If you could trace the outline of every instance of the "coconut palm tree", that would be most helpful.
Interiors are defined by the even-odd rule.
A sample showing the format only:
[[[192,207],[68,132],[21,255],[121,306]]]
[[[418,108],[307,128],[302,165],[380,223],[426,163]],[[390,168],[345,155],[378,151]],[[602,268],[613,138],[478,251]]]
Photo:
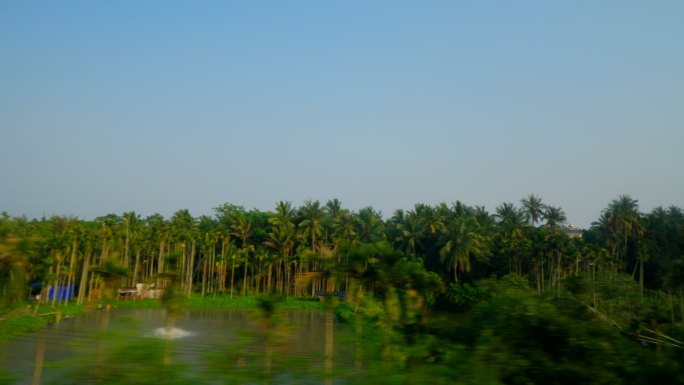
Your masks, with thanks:
[[[500,226],[507,230],[508,232],[513,234],[518,237],[522,236],[525,220],[525,212],[517,208],[511,203],[507,202],[499,205],[495,210],[496,212],[495,217],[498,221]]]
[[[543,217],[545,206],[542,202],[541,198],[534,195],[535,194],[530,194],[528,197],[521,199],[521,203],[523,211],[529,224],[533,226]]]
[[[486,258],[489,254],[489,250],[486,243],[486,239],[480,234],[477,223],[473,216],[459,218],[449,223],[445,235],[446,241],[440,250],[440,260],[446,267],[448,271],[453,271],[454,277],[454,281],[458,282],[458,273],[470,272],[471,268],[471,258]]]
[[[254,229],[248,216],[244,213],[237,212],[232,221],[231,227],[233,231],[232,234],[241,241],[242,251],[242,257],[244,261],[243,291],[243,295],[247,295],[247,279],[249,259],[249,253],[251,246],[248,242],[254,233]],[[233,282],[231,278],[231,298],[233,295]],[[234,259],[232,263],[235,263]]]
[[[294,223],[290,222],[280,222],[280,225],[273,225],[264,244],[278,253],[279,258],[277,258],[278,264],[282,263],[281,277],[283,273],[286,278],[282,281],[284,285],[290,281],[289,268],[289,261],[296,242],[296,233]],[[287,293],[287,288],[281,287],[281,290],[285,289]]]
[[[515,270],[517,274],[522,274],[523,255],[526,254],[529,248],[529,240],[527,239],[526,224],[526,220],[524,211],[516,208],[512,203],[503,203],[497,207],[495,216],[498,220],[499,235],[498,239],[501,250],[508,258],[509,273],[513,273],[513,266],[515,266]]]
[[[338,199],[327,200],[324,210],[326,219],[324,225],[326,241],[333,243],[334,248],[337,244],[336,229],[339,222],[340,218],[344,211],[341,201]]]
[[[543,219],[546,221],[545,226],[553,229],[557,229],[561,226],[567,222],[567,218],[564,212],[561,207],[550,206],[546,205],[544,210],[542,214]]]
[[[428,205],[422,204],[416,204],[413,211],[420,218],[429,234],[434,235],[440,232],[445,229],[445,222],[446,218],[438,214],[441,214],[434,208]]]
[[[180,257],[180,263],[178,269],[178,273],[181,277],[182,287],[188,295],[192,292],[192,281],[195,262],[196,246],[198,234],[195,220],[186,208],[175,212],[170,221],[171,229],[176,246],[176,251]]]
[[[638,211],[638,201],[632,198],[628,195],[622,195],[617,199],[613,200],[602,213],[598,221],[593,224],[599,227],[604,235],[607,246],[612,252],[615,258],[619,259],[626,263],[627,254],[630,248],[636,247],[634,242],[644,235],[644,227],[641,221],[641,216]]]
[[[358,241],[366,243],[371,243],[379,241],[383,239],[383,232],[384,224],[381,217],[381,213],[376,211],[371,207],[366,207],[359,210],[359,211],[354,218],[354,228]]]
[[[291,202],[287,201],[279,201],[276,205],[275,211],[269,215],[268,222],[273,226],[280,226],[289,224],[294,223],[295,217],[295,210],[292,206]]]
[[[389,222],[392,223],[396,230],[395,238],[393,239],[394,245],[404,252],[408,256],[416,256],[417,252],[422,236],[426,231],[420,218],[413,212],[406,214],[401,210],[397,210]]]
[[[310,247],[315,253],[318,247],[318,240],[324,230],[323,226],[324,216],[324,212],[319,201],[306,200],[303,206],[299,208],[299,215],[301,219],[298,225],[303,238],[308,240]]]

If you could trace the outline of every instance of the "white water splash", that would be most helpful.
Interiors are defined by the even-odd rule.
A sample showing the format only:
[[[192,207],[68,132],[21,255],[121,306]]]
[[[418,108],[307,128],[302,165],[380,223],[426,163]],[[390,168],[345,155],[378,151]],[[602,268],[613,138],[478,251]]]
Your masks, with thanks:
[[[154,337],[169,339],[178,339],[188,337],[194,335],[194,333],[178,328],[169,328],[161,327],[154,330],[152,334],[153,338]]]

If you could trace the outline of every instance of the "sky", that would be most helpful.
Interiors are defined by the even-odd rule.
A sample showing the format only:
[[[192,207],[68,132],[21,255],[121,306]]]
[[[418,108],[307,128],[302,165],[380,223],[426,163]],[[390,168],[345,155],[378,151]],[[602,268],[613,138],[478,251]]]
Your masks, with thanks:
[[[48,1],[4,0],[0,5],[0,209],[12,216],[72,215],[83,219],[128,211],[169,216],[181,208],[196,216],[213,214],[213,208],[225,202],[270,211],[281,199],[299,206],[306,200],[338,198],[351,211],[370,205],[388,217],[397,209],[411,209],[415,203],[438,204],[459,201],[494,211],[497,205],[536,194],[547,204],[563,207],[569,222],[586,228],[612,200],[625,193],[638,200],[643,213],[657,206],[684,205],[684,2],[680,1],[317,1]]]

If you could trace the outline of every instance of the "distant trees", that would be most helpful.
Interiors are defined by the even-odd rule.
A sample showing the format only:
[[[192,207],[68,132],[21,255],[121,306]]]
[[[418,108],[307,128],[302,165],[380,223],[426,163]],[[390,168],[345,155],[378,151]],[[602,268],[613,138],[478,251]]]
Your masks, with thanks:
[[[417,261],[447,284],[469,282],[482,278],[513,273],[524,278],[541,293],[553,289],[560,293],[562,281],[568,277],[585,275],[598,282],[623,271],[640,283],[641,291],[661,288],[684,299],[678,273],[684,269],[684,213],[676,207],[654,209],[651,213],[639,213],[637,200],[625,195],[610,202],[582,239],[569,239],[563,230],[567,219],[562,208],[545,204],[534,194],[520,200],[520,208],[506,201],[495,208],[494,213],[459,202],[435,205],[417,204],[410,210],[398,210],[386,220],[371,206],[356,211],[346,209],[338,199],[326,201],[308,200],[298,209],[289,202],[279,201],[272,211],[262,212],[227,203],[216,208],[213,216],[193,217],[188,210],[178,210],[169,219],[157,214],[142,218],[134,212],[104,215],[90,222],[68,217],[33,219],[0,217],[0,287],[5,297],[22,298],[28,294],[27,283],[43,283],[42,301],[58,302],[56,296],[48,296],[49,287],[76,287],[75,301],[82,302],[99,297],[107,284],[98,270],[112,260],[130,273],[109,284],[120,286],[130,286],[142,282],[164,286],[159,274],[176,273],[179,288],[186,295],[196,292],[202,295],[272,292],[284,295],[301,295],[333,287],[337,290],[347,290],[354,281],[352,250],[383,242],[408,261]],[[361,268],[362,273],[378,259],[371,255]],[[332,271],[343,274],[344,278],[333,280]]]

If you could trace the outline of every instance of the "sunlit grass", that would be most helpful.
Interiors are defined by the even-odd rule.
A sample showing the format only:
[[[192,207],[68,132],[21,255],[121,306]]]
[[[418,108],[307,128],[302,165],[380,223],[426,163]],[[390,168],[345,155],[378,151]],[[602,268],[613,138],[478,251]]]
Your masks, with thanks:
[[[50,304],[43,304],[36,310],[33,304],[23,303],[10,309],[6,307],[0,315],[0,341],[16,337],[45,327],[50,323],[60,320],[67,316],[73,316],[79,314],[83,309],[83,305],[69,304],[65,305],[61,303],[54,306]]]
[[[259,304],[257,296],[235,296],[231,297],[227,295],[208,295],[202,296],[194,294],[184,301],[184,307],[190,309],[204,309],[209,308],[232,309],[252,309],[257,308]],[[292,297],[282,297],[278,299],[279,304],[278,307],[285,310],[322,310],[326,308],[325,302],[315,300]],[[161,306],[159,300],[149,299],[143,299],[141,300],[119,300],[114,303],[114,307],[125,308],[153,308]]]

